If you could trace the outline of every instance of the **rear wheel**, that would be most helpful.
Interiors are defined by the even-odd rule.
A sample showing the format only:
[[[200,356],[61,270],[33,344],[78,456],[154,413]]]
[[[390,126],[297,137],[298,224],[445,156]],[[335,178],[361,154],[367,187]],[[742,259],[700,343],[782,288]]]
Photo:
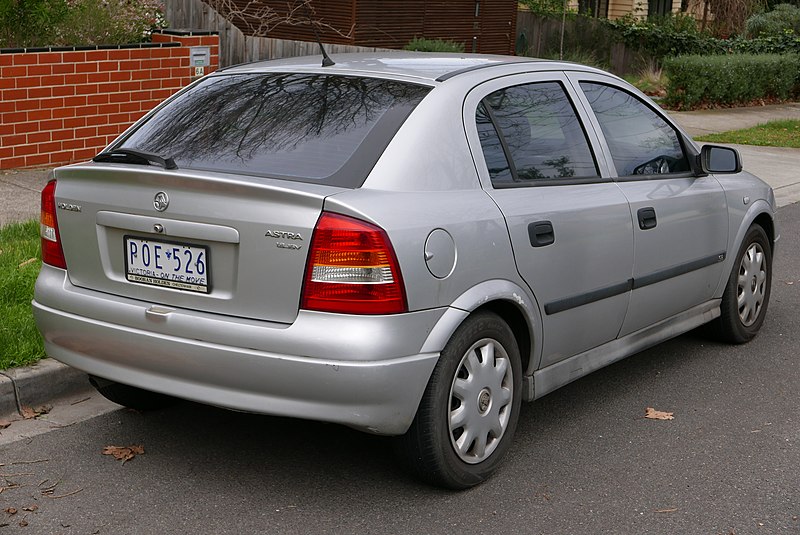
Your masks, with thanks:
[[[89,380],[96,390],[107,399],[122,406],[141,411],[149,411],[164,408],[173,405],[177,400],[171,396],[149,391],[135,387],[118,383],[94,376],[90,376]]]
[[[464,489],[481,483],[495,471],[511,444],[519,416],[521,396],[521,365],[518,347],[509,326],[495,313],[479,312],[466,320],[457,330],[443,351],[432,375],[411,428],[398,442],[399,454],[418,477],[435,485],[455,489]]]
[[[755,224],[748,230],[739,252],[722,298],[721,314],[716,323],[718,337],[725,342],[741,344],[747,342],[756,336],[765,318],[771,290],[771,271],[772,249],[766,233],[760,225]]]

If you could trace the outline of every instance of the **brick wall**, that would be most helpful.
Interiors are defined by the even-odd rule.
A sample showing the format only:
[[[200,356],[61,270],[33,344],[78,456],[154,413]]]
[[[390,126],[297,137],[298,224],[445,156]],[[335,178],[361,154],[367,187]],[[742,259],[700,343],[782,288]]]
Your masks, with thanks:
[[[197,33],[173,31],[153,35],[152,43],[117,46],[21,49],[0,49],[0,169],[57,165],[90,159],[135,121],[156,105],[189,83],[195,74],[195,67],[190,65],[190,46],[210,46],[211,65],[205,68],[206,75],[218,67],[219,36],[210,32]]]

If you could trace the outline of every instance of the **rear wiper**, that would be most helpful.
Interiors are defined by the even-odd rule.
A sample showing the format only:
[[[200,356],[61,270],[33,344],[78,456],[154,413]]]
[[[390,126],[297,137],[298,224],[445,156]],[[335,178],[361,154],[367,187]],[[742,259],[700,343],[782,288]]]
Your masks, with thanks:
[[[148,165],[154,163],[162,166],[166,169],[176,169],[178,168],[173,158],[163,158],[157,155],[129,149],[113,149],[113,150],[102,152],[96,155],[92,160],[95,162],[111,162],[130,163],[144,165]]]

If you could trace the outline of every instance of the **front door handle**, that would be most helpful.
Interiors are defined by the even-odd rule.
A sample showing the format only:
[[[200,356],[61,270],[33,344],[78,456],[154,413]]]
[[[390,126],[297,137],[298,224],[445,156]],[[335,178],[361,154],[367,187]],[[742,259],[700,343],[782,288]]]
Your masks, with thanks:
[[[657,226],[657,221],[655,209],[652,207],[646,207],[638,210],[637,213],[638,223],[641,230],[649,230]]]
[[[541,247],[553,244],[555,240],[554,230],[551,221],[540,221],[538,222],[530,223],[528,226],[528,231],[530,242],[533,247]]]

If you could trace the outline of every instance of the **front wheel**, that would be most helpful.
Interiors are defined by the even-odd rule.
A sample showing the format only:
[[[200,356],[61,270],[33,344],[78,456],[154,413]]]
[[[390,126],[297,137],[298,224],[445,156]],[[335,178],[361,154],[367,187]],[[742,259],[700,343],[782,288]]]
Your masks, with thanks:
[[[496,314],[489,312],[479,312],[468,318],[456,331],[444,349],[432,374],[413,423],[408,432],[398,440],[399,455],[419,478],[435,485],[453,489],[465,489],[481,483],[495,471],[511,444],[518,420],[521,400],[521,365],[518,346],[509,326]]]
[[[756,336],[764,321],[771,291],[772,269],[772,248],[766,233],[760,225],[755,224],[748,230],[739,252],[723,295],[721,306],[721,314],[716,323],[718,338],[726,342],[739,344],[747,342]]]

